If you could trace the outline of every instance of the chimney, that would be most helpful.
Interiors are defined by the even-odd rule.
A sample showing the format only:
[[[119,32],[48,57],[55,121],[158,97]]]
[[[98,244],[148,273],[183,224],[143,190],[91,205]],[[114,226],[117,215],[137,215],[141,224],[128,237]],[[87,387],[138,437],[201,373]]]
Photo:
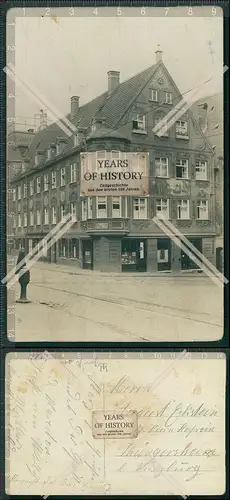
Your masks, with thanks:
[[[161,60],[162,62],[162,57],[163,51],[160,50],[160,45],[158,45],[158,48],[156,52],[155,51],[156,57],[156,63],[160,62]]]
[[[110,71],[107,73],[108,77],[108,97],[115,91],[118,86],[120,82],[120,72],[116,71]]]
[[[92,121],[92,129],[91,127],[92,132],[98,131],[99,130],[105,126],[105,123],[106,121],[104,117],[94,117]]]
[[[78,112],[79,108],[79,96],[72,96],[71,99],[71,119],[74,119],[76,116]]]

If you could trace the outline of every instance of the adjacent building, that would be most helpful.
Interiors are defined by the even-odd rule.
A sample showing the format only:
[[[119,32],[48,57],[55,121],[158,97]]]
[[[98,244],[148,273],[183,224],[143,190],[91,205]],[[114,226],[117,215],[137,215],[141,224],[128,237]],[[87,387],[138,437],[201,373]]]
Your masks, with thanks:
[[[175,272],[196,267],[194,263],[154,221],[153,217],[166,218],[203,253],[210,262],[215,263],[215,234],[214,158],[213,148],[192,113],[188,109],[160,138],[153,131],[155,125],[181,101],[182,96],[162,60],[162,52],[157,50],[155,64],[124,82],[120,82],[120,74],[116,71],[108,71],[108,88],[103,94],[81,107],[78,96],[71,97],[70,112],[67,117],[75,126],[77,131],[69,138],[56,123],[36,133],[23,158],[24,169],[17,173],[10,184],[13,190],[12,211],[14,218],[13,230],[17,248],[21,245],[30,251],[68,212],[76,216],[76,222],[60,240],[44,253],[43,258],[50,262],[65,263],[80,267],[103,271],[122,271]],[[100,158],[118,159],[120,152],[149,152],[148,181],[149,189],[145,196],[138,197],[122,196],[93,196],[81,197],[80,192],[80,153],[96,151]]]

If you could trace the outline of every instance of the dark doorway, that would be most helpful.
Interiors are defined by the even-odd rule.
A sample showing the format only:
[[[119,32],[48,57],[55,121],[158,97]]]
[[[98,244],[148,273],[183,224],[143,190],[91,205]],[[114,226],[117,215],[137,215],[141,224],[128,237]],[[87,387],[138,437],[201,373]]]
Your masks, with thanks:
[[[146,240],[138,239],[122,239],[122,251],[121,255],[122,265],[122,272],[146,272],[146,260],[147,255],[146,244]]]
[[[199,267],[187,254],[187,253],[182,250],[181,251],[181,268],[182,270],[186,270],[199,269]],[[202,238],[188,238],[189,242],[201,253],[202,253]],[[192,251],[189,247],[188,250],[189,251],[192,253]]]
[[[157,261],[158,271],[170,271],[171,269],[171,240],[167,238],[159,238],[161,239],[157,239]]]
[[[83,262],[83,269],[93,269],[93,241],[91,240],[83,240],[82,243]]]

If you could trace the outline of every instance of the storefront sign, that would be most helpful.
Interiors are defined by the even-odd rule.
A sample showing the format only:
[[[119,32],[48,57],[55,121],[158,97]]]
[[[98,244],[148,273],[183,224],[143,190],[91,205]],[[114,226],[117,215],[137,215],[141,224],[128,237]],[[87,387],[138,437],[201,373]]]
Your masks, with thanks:
[[[81,153],[81,196],[107,196],[111,195],[118,196],[122,195],[127,196],[145,196],[149,194],[149,181],[148,177],[149,163],[149,154],[145,152],[141,153],[127,153],[116,151],[106,152],[108,151],[98,151],[98,152]]]

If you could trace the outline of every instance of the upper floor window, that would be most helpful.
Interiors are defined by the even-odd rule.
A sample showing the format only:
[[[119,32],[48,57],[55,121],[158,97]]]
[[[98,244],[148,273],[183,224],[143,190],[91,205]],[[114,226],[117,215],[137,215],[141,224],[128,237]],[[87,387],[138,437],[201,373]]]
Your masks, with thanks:
[[[209,216],[208,211],[208,201],[206,200],[201,200],[197,202],[197,219],[204,220],[208,220]]]
[[[72,183],[76,182],[76,163],[72,163],[70,166],[70,183]]]
[[[176,120],[176,137],[179,138],[188,138],[188,125],[187,121],[178,120],[177,122]]]
[[[61,150],[60,145],[60,143],[57,143],[56,146],[56,155],[59,155],[60,153],[60,148]]]
[[[85,200],[82,200],[82,221],[86,221],[87,219],[87,199],[83,199]]]
[[[75,134],[74,135],[74,147],[77,147],[78,146],[80,142],[79,138],[79,134],[77,133]]]
[[[161,127],[159,124],[159,128],[158,128],[156,133],[159,134],[161,135],[159,136],[167,137],[169,136],[168,129],[166,122],[162,122],[162,123]],[[158,125],[159,122],[163,121],[163,118],[159,117],[156,117],[155,120],[155,128],[157,124]]]
[[[146,131],[146,118],[145,114],[137,114],[135,118],[134,117],[132,124],[133,122],[133,130],[136,131],[142,131],[142,132]]]
[[[178,178],[187,179],[188,177],[188,160],[186,159],[177,159],[176,162],[176,177]]]
[[[158,91],[154,89],[149,89],[149,100],[156,102],[158,102]]]
[[[61,205],[60,209],[61,207],[61,221],[63,221],[65,217],[65,206],[63,205]]]
[[[92,197],[88,197],[88,219],[92,219]]]
[[[16,190],[17,189],[13,188],[12,195],[12,201],[16,201]]]
[[[44,225],[48,225],[49,223],[49,214],[48,209],[46,206],[44,209]]]
[[[117,197],[112,197],[112,217],[115,218],[120,218],[121,216],[121,197],[119,196]]]
[[[13,228],[16,228],[16,217],[17,216],[13,215]]]
[[[53,170],[51,176],[52,174],[52,189],[56,188],[56,172],[54,171]]]
[[[18,198],[17,196],[18,200],[21,200],[21,196],[22,192],[21,189],[21,185],[19,185],[18,188]]]
[[[30,183],[29,187],[30,185],[30,195],[33,195],[34,193],[34,180],[31,180]]]
[[[146,219],[147,217],[147,198],[134,198],[133,203],[133,218],[136,219]]]
[[[189,219],[189,200],[177,200],[177,218],[180,219]]]
[[[76,218],[76,202],[70,202],[70,212],[71,216]]]
[[[65,173],[65,168],[63,168],[65,167],[61,168],[61,186],[65,186],[65,177],[66,171]]]
[[[49,179],[48,174],[45,174],[44,177],[44,191],[47,191],[49,188]]]
[[[33,226],[34,224],[34,214],[33,210],[31,210],[29,216],[29,222],[30,226]]]
[[[170,92],[165,92],[165,98],[164,103],[168,104],[172,104],[172,93]]]
[[[23,188],[23,197],[26,198],[27,196],[27,184],[24,183]]]
[[[36,193],[40,193],[41,189],[41,177],[37,177],[36,182]]]
[[[25,211],[24,216],[24,227],[27,227],[27,214]]]
[[[199,180],[207,180],[207,162],[205,161],[197,161],[196,164],[196,179]]]
[[[56,224],[57,220],[57,211],[55,206],[53,206],[52,209],[52,224]]]
[[[169,217],[169,200],[167,199],[157,199],[156,202],[156,214],[158,218],[164,218],[168,219]]]
[[[157,177],[168,177],[168,158],[158,157],[160,158],[155,158],[155,162],[156,174]]]
[[[19,212],[18,217],[18,227],[21,228],[21,215]]]
[[[36,225],[41,225],[41,213],[40,209],[37,209],[36,212]]]
[[[52,151],[50,146],[47,151],[47,159],[49,160],[51,158],[52,154]]]
[[[97,197],[97,201],[96,210],[97,218],[106,218],[107,216],[107,197],[105,196],[99,196],[101,197]]]

